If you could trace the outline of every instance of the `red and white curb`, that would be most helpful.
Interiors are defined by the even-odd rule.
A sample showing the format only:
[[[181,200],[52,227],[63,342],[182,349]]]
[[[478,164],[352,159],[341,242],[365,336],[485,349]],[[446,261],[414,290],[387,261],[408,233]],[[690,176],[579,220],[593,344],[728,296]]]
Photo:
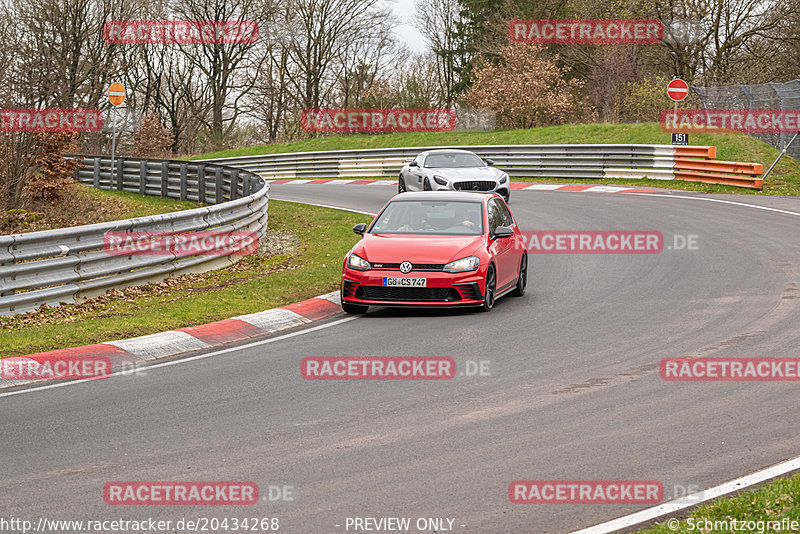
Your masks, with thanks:
[[[127,368],[140,362],[158,359],[244,340],[277,332],[333,316],[342,312],[339,290],[290,305],[201,325],[172,330],[133,338],[33,354],[16,358],[46,359],[52,362],[58,360],[72,360],[89,356],[102,356],[111,362],[112,372]],[[0,389],[27,384],[49,382],[45,380],[0,380]]]
[[[648,189],[603,185],[544,184],[532,184],[528,182],[512,182],[510,187],[514,190],[570,191],[575,192],[620,193],[656,193],[661,191],[655,189]],[[397,182],[393,180],[367,179],[354,179],[350,180],[340,179],[281,179],[277,180],[266,180],[270,184],[315,185],[379,185],[396,186]]]

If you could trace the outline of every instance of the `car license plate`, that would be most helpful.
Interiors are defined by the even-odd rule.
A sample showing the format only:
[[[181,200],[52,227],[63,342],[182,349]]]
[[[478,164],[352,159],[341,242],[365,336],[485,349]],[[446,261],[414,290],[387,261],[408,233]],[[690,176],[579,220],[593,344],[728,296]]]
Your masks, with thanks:
[[[427,278],[397,277],[383,277],[383,286],[396,287],[427,287]]]

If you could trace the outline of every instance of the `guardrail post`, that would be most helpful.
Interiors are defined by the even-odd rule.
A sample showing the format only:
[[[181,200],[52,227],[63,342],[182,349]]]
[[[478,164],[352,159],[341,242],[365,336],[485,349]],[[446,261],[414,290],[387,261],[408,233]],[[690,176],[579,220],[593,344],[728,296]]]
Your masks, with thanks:
[[[124,177],[124,159],[120,157],[121,158],[117,158],[116,165],[115,164],[116,170],[117,186],[117,190],[121,191],[124,190],[123,175]]]
[[[163,161],[161,169],[161,197],[165,199],[168,195],[169,161]]]
[[[183,201],[187,200],[187,185],[188,163],[182,163],[180,167],[180,193],[179,200]]]
[[[11,290],[0,291],[0,297],[9,296],[11,296],[15,294],[15,292],[12,288]],[[13,265],[13,263],[0,263],[0,267],[8,265]]]
[[[95,157],[93,163],[93,187],[99,188],[100,182],[100,157]]]
[[[201,204],[206,202],[205,196],[206,194],[205,187],[205,173],[206,167],[202,164],[198,164],[198,200]]]
[[[249,175],[245,175],[243,178],[243,186],[242,184],[243,192],[243,196],[249,196],[251,193],[251,186],[250,179]]]
[[[215,171],[215,200],[214,204],[220,204],[223,200],[223,178],[222,174],[223,168],[217,167]]]
[[[230,189],[231,187],[230,196],[230,200],[234,200],[238,198],[239,176],[239,169],[235,169],[231,171],[230,182]]]
[[[144,196],[146,194],[147,172],[147,160],[142,159],[144,160],[140,160],[139,179],[139,194]]]

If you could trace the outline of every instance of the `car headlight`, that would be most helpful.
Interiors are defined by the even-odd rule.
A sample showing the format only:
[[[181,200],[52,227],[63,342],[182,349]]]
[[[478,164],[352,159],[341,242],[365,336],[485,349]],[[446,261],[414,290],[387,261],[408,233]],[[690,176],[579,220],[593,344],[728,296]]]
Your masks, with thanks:
[[[471,256],[457,260],[456,260],[445,265],[442,269],[446,272],[465,272],[478,270],[479,260],[476,256]]]
[[[357,255],[352,252],[348,257],[347,266],[355,270],[360,270],[364,271],[372,269],[370,263]]]
[[[505,174],[502,174],[499,180],[499,184],[505,184],[508,179],[508,175],[504,173]]]
[[[434,175],[433,178],[436,183],[440,185],[446,186],[448,182],[447,181],[446,179],[440,176],[436,175]]]

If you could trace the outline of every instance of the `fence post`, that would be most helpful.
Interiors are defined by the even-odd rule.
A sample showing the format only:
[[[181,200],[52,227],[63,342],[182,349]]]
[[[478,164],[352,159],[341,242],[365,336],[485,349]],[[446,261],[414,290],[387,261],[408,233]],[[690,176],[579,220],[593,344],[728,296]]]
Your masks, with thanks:
[[[100,182],[100,157],[95,157],[93,163],[93,185],[95,188],[99,188]]]
[[[218,166],[215,170],[215,204],[223,203],[223,177],[222,173],[223,169]]]
[[[124,177],[124,159],[120,157],[116,162],[117,186],[117,190],[122,191],[124,190],[123,175]]]
[[[180,194],[179,198],[181,202],[187,200],[187,185],[188,163],[181,163],[180,170]]]
[[[198,164],[198,201],[201,203],[207,203],[205,198],[206,194],[205,187],[205,172],[206,168],[204,164]]]
[[[139,194],[144,196],[146,194],[147,172],[147,164],[148,164],[147,160],[143,159],[144,160],[140,160],[139,179]]]
[[[238,198],[239,176],[239,169],[233,169],[230,174],[230,200],[234,200]]]
[[[161,172],[161,197],[165,199],[168,195],[168,189],[169,167],[168,169],[169,161],[162,161]]]

